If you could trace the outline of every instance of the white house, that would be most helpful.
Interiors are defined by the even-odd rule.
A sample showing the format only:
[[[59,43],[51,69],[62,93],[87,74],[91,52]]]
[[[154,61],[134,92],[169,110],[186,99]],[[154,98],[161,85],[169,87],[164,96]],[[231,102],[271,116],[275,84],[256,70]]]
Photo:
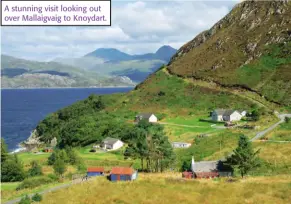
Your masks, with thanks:
[[[215,121],[240,121],[243,116],[241,113],[245,114],[247,113],[237,111],[238,110],[231,110],[217,109],[212,112],[212,120]]]
[[[158,121],[157,117],[152,113],[140,113],[142,114],[138,114],[135,118],[135,122],[138,122],[142,120],[145,120],[149,122],[154,123]]]
[[[191,143],[179,142],[172,142],[172,147],[175,148],[187,148],[191,146]]]
[[[106,150],[116,150],[122,147],[124,144],[121,140],[113,138],[108,137],[106,138],[102,141],[101,147]]]

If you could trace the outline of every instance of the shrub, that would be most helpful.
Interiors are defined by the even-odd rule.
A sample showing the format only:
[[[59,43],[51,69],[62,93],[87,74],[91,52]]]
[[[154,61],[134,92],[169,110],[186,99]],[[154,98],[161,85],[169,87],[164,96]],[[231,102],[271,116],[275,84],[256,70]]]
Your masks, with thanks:
[[[27,194],[26,196],[22,198],[18,204],[31,204],[31,200]]]
[[[36,162],[38,161],[32,161],[31,163],[31,167],[28,171],[28,174],[33,177],[34,176],[38,176],[42,175],[42,170],[41,166]]]
[[[32,201],[38,202],[42,201],[42,196],[39,194],[37,193],[32,196]]]
[[[58,179],[58,176],[54,174],[53,175],[52,173],[47,175],[48,177],[49,178],[55,181],[59,180]]]
[[[1,164],[1,181],[4,182],[8,182],[23,181],[26,176],[23,167],[22,163],[19,161],[17,155],[15,155],[8,158],[3,162]]]
[[[40,186],[44,184],[52,183],[54,180],[48,177],[41,176],[43,177],[37,177],[29,178],[25,179],[21,184],[20,182],[19,186],[15,189],[18,190],[29,188],[34,188]]]
[[[291,118],[287,117],[285,117],[285,123],[290,123],[291,119]]]

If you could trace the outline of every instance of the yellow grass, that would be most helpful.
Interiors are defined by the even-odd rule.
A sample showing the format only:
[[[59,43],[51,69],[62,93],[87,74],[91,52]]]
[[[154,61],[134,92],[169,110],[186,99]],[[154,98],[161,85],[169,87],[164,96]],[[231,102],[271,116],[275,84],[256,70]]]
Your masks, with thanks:
[[[63,203],[80,203],[84,204],[121,203],[140,204],[138,203],[152,204],[157,203],[161,204],[176,203],[229,203],[233,204],[238,203],[268,203],[272,204],[287,203],[291,203],[291,176],[260,177],[241,179],[235,182],[229,183],[226,179],[212,180],[185,180],[181,179],[181,174],[177,173],[167,173],[165,174],[139,174],[138,180],[131,182],[120,182],[116,183],[108,181],[103,177],[99,177],[95,178],[91,181],[72,186],[68,189],[64,189],[44,195],[44,200],[40,203]]]
[[[272,162],[276,160],[277,163],[283,162],[291,164],[291,143],[282,143],[264,142],[255,142],[254,145],[254,147],[262,149],[260,151],[260,158]]]

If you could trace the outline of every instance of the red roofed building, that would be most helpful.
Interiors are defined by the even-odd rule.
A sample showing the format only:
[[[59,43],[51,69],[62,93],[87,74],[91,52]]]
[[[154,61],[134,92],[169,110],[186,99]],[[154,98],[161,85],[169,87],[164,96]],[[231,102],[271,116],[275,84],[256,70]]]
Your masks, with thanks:
[[[123,180],[121,181],[135,180],[137,177],[137,171],[130,167],[113,167],[110,174],[110,180],[112,181],[116,181]]]
[[[87,175],[88,177],[95,176],[99,176],[104,175],[104,168],[102,167],[89,167],[87,170]]]

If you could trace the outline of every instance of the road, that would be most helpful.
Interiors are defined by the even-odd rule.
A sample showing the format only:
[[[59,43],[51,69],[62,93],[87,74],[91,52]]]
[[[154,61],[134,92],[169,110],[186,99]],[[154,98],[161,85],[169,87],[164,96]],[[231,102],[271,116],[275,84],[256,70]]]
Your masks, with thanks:
[[[285,121],[285,117],[287,117],[291,118],[291,114],[282,114],[278,115],[278,116],[280,120],[280,121],[266,129],[256,134],[256,136],[249,141],[252,141],[257,140],[261,138],[267,133],[271,131],[276,128],[276,127],[282,123],[286,122]]]
[[[82,179],[77,179],[73,181],[72,182],[57,186],[44,190],[40,192],[37,193],[42,194],[43,194],[55,191],[61,189],[66,188],[72,185],[83,182],[87,182],[85,181],[80,180]],[[18,197],[20,198],[16,198],[16,199],[5,202],[5,204],[14,204],[18,203],[21,199],[23,197]],[[28,194],[29,197],[31,197],[35,194]],[[88,181],[91,179],[86,180]]]

